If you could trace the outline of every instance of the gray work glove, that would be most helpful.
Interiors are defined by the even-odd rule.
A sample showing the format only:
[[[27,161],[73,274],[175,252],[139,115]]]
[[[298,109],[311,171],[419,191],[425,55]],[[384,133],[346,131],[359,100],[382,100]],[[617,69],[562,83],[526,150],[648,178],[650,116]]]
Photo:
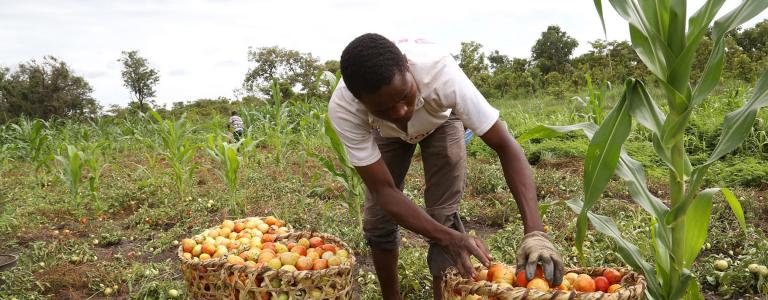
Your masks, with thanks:
[[[535,275],[537,265],[541,263],[545,279],[552,285],[555,286],[561,285],[564,273],[562,258],[552,243],[550,242],[546,233],[539,231],[534,231],[525,235],[517,252],[516,261],[517,272],[526,271],[526,280],[532,280]]]

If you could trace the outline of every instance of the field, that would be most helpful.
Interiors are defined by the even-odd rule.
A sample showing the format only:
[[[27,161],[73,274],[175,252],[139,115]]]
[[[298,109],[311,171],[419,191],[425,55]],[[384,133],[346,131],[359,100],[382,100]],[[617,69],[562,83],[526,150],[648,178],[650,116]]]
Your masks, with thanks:
[[[230,103],[163,111],[158,116],[129,114],[103,117],[92,121],[57,120],[48,122],[24,119],[0,128],[0,250],[20,256],[17,267],[0,274],[0,299],[96,299],[111,296],[135,299],[166,299],[172,289],[186,296],[176,255],[177,241],[220,223],[225,218],[276,215],[298,228],[310,228],[340,236],[354,248],[360,259],[356,293],[363,299],[377,299],[379,294],[368,251],[353,210],[358,199],[329,174],[318,158],[337,159],[323,130],[324,102],[291,102],[279,103]],[[715,199],[708,239],[692,270],[708,298],[763,299],[768,296],[768,281],[746,271],[747,264],[768,264],[768,125],[768,113],[762,111],[746,142],[731,154],[715,163],[707,180],[710,186],[730,186],[744,206],[748,232],[742,232],[725,202]],[[583,158],[589,141],[577,134],[559,138],[528,141],[522,144],[535,173],[542,215],[554,243],[558,246],[568,266],[624,266],[611,239],[590,229],[583,259],[579,259],[574,246],[575,215],[563,201],[582,196]],[[504,182],[496,156],[476,137],[468,144],[468,179],[461,210],[465,225],[488,243],[496,259],[511,264],[523,231],[514,202]],[[522,99],[492,99],[515,137],[540,124],[570,124],[589,120],[589,111],[577,101],[545,96]],[[735,82],[722,85],[691,121],[685,146],[692,160],[703,161],[717,142],[723,115],[741,106],[751,93],[744,85]],[[646,259],[653,259],[648,241],[650,217],[630,200],[625,185],[613,178],[595,211],[615,218],[625,238],[639,245]],[[407,299],[430,299],[431,295],[426,258],[426,242],[416,234],[404,234],[400,260],[401,288]],[[664,163],[655,158],[647,130],[634,127],[625,149],[646,167],[652,192],[661,199],[666,199]],[[242,113],[250,142],[238,148],[239,168],[236,178],[217,175],[229,164],[215,158],[225,150],[227,112],[234,108]],[[423,175],[418,154],[408,174],[405,195],[423,205]],[[722,273],[713,269],[714,260],[726,259],[730,266]],[[618,92],[610,91],[607,99],[617,99]]]

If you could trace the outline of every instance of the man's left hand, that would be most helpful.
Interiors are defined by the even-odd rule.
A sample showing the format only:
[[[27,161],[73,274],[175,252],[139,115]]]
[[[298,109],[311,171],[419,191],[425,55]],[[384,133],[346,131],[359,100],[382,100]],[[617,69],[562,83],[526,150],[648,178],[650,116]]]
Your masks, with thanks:
[[[546,233],[539,231],[534,231],[525,235],[520,246],[517,253],[516,262],[517,272],[525,271],[527,281],[534,278],[537,266],[540,263],[542,267],[545,279],[553,285],[557,286],[561,284],[563,279],[564,271],[562,260],[560,255],[552,243],[550,242]]]

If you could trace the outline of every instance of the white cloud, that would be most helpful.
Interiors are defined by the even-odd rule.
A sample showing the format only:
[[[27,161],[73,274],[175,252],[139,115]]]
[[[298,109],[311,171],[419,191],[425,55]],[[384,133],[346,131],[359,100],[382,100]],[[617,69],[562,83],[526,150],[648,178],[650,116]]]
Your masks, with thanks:
[[[246,55],[249,46],[260,47],[276,45],[314,54],[323,60],[337,59],[344,46],[355,37],[366,32],[377,32],[389,37],[425,37],[457,52],[460,42],[473,40],[482,43],[487,51],[498,49],[502,53],[516,57],[527,57],[534,42],[548,25],[556,24],[580,42],[577,54],[589,50],[588,41],[603,38],[603,32],[591,0],[508,1],[496,0],[461,1],[371,1],[337,0],[332,1],[236,0],[211,1],[193,0],[132,1],[60,0],[30,1],[0,0],[0,39],[5,43],[0,49],[0,65],[11,66],[23,61],[51,54],[65,61],[92,84],[95,96],[103,105],[116,104],[125,105],[130,99],[129,93],[122,85],[118,60],[121,51],[137,49],[161,72],[157,95],[159,103],[232,96],[232,91],[239,87],[249,66]],[[628,39],[627,26],[604,0],[609,39]],[[739,1],[728,1],[722,11],[733,9]],[[704,0],[691,0],[690,8],[699,7]],[[755,19],[765,19],[768,15],[764,13]]]

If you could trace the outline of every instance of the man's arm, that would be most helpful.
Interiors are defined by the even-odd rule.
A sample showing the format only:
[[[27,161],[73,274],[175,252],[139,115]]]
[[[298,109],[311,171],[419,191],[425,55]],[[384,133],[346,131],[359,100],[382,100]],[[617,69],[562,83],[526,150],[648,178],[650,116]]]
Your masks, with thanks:
[[[506,182],[514,197],[521,214],[525,233],[529,233],[533,231],[544,231],[544,227],[538,209],[536,190],[532,171],[529,165],[521,147],[513,137],[506,131],[505,126],[498,119],[495,124],[484,134],[480,136],[483,141],[498,154]]]
[[[412,231],[428,238],[447,248],[457,263],[457,267],[462,274],[466,276],[473,275],[474,270],[469,259],[469,254],[477,257],[483,265],[489,266],[490,262],[490,253],[482,241],[451,229],[435,221],[419,207],[408,199],[395,185],[390,173],[383,161],[380,159],[369,166],[355,167],[372,196],[374,201],[398,224]]]
[[[506,181],[514,197],[522,217],[525,235],[517,252],[516,263],[517,271],[526,271],[526,277],[529,281],[534,277],[537,265],[541,264],[546,279],[554,285],[561,284],[564,272],[562,259],[554,246],[549,240],[544,228],[538,209],[537,197],[532,171],[524,155],[522,148],[508,132],[501,121],[497,120],[487,132],[481,136],[482,140],[498,154]]]

